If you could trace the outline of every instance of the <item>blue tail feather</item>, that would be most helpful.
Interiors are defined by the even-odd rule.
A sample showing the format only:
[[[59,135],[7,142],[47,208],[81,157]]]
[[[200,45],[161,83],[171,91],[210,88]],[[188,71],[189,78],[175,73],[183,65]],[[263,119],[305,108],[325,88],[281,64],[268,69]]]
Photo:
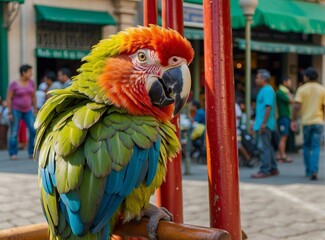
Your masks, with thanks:
[[[144,180],[147,175],[147,173],[149,165],[149,161],[148,156],[147,157],[144,161],[142,165],[142,167],[140,171],[139,176],[136,183],[135,187],[138,188]]]
[[[139,151],[138,147],[135,146],[133,149],[133,154],[130,160],[128,165],[126,166],[127,170],[126,175],[123,186],[122,187],[120,193],[121,196],[124,196],[128,194],[128,190],[131,186],[131,191],[136,183],[133,184],[134,180],[135,182],[138,176],[138,170],[139,172],[141,168],[139,168],[139,159],[138,159],[140,151]]]
[[[72,194],[60,194],[61,200],[60,198],[59,205],[60,203],[60,208],[74,235],[80,236],[84,233],[85,225],[82,221],[81,218],[79,210],[80,210],[80,205],[78,211],[72,211],[70,207],[71,205],[72,209],[76,210],[77,208],[78,203],[75,203],[75,193],[70,193]]]
[[[70,226],[73,233],[74,234],[79,236],[83,234],[84,230],[84,224],[81,219],[80,212],[72,212],[68,207],[67,209],[68,221]]]
[[[107,206],[105,209],[104,214],[97,224],[96,225],[94,220],[94,223],[90,230],[93,234],[98,232],[102,229],[105,224],[109,223],[109,221],[114,213],[117,209],[124,199],[126,197],[116,196],[116,197],[112,203],[113,204],[107,204]]]
[[[127,177],[125,180],[124,185],[120,193],[120,195],[125,196],[131,193],[131,192],[134,188],[136,184],[145,159],[148,157],[148,150],[142,149],[138,149],[137,153],[139,153],[137,155],[133,155],[133,156],[128,167],[127,173]],[[136,149],[137,147],[133,148]]]
[[[160,138],[159,137],[158,139],[149,150],[149,165],[147,178],[146,183],[147,186],[149,186],[153,180],[155,176],[157,170],[159,159],[160,140]]]
[[[55,174],[50,173],[50,176],[53,186],[55,186],[56,188],[57,184],[56,186],[56,181]]]
[[[110,231],[111,231],[110,227],[110,223],[109,223],[107,224],[106,224],[102,230],[99,232],[101,232],[100,236],[100,240],[105,240],[109,239]]]
[[[103,231],[110,222],[111,218],[127,195],[131,193],[131,192],[135,187],[140,185],[147,175],[146,183],[149,185],[152,181],[156,173],[158,162],[159,153],[160,145],[160,139],[158,139],[157,142],[152,145],[150,149],[142,149],[137,146],[133,147],[133,154],[128,164],[119,172],[112,170],[111,174],[107,178],[107,180],[105,188],[105,192],[102,199],[101,203],[90,230],[91,234],[95,234]]]
[[[41,168],[40,171],[41,176],[44,189],[48,194],[52,194],[53,190],[52,185],[50,178],[49,173],[46,169],[47,168]]]
[[[54,174],[55,174],[55,163],[54,156],[52,159],[50,156],[47,167],[49,172],[49,173]]]
[[[106,189],[107,193],[118,193],[120,190],[122,188],[125,177],[126,171],[126,167],[125,167],[120,171],[118,172],[114,170],[112,170],[110,175],[109,176],[107,180],[109,183],[110,184],[106,184]]]
[[[76,212],[80,211],[80,199],[78,195],[75,191],[71,191],[69,192],[64,194],[60,194],[61,199],[64,203],[71,211]]]

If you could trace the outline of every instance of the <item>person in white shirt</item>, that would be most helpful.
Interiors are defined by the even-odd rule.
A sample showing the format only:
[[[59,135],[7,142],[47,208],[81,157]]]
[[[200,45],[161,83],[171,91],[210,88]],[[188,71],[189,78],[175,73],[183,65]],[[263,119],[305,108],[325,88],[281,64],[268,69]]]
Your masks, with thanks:
[[[7,149],[8,135],[8,131],[10,122],[8,112],[7,103],[4,99],[2,102],[0,98],[1,105],[0,103],[0,150],[2,150]]]
[[[38,89],[35,94],[36,96],[36,105],[38,110],[42,107],[46,100],[46,94],[47,84],[44,82],[42,82],[38,87]]]
[[[243,115],[242,111],[238,103],[235,103],[236,124],[237,140],[237,147],[239,152],[244,159],[244,162],[248,164],[243,164],[249,166],[250,160],[251,162],[251,157],[247,150],[245,148],[242,144],[241,139],[242,139],[240,126],[241,124],[241,119]]]
[[[63,86],[62,88],[66,88],[70,86],[72,82],[71,77],[71,71],[67,68],[61,68],[58,72],[58,79]]]

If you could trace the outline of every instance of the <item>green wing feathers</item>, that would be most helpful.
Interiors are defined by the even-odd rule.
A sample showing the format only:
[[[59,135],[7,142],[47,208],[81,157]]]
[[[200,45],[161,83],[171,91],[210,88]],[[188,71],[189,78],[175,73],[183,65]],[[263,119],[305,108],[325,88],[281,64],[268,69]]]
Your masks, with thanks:
[[[105,189],[107,177],[114,171],[119,172],[127,166],[134,153],[134,147],[136,146],[142,149],[150,149],[156,141],[160,140],[159,160],[156,173],[149,187],[144,181],[129,194],[125,198],[114,214],[110,222],[112,228],[121,212],[127,221],[138,215],[142,209],[148,206],[150,197],[163,181],[166,173],[167,161],[172,159],[180,149],[180,145],[175,133],[173,124],[158,122],[155,118],[148,116],[132,116],[123,110],[107,105],[103,101],[93,102],[84,94],[73,92],[73,85],[71,88],[50,92],[53,96],[45,104],[38,115],[35,124],[37,130],[35,154],[39,156],[39,180],[42,206],[52,234],[51,238],[66,239],[78,239],[74,233],[94,239],[103,233],[93,233],[89,232],[90,227],[96,216],[102,200]],[[69,214],[73,214],[76,209],[81,213],[73,218],[78,228],[71,228],[66,219]],[[65,198],[73,198],[73,204],[69,204],[65,207],[61,205]]]

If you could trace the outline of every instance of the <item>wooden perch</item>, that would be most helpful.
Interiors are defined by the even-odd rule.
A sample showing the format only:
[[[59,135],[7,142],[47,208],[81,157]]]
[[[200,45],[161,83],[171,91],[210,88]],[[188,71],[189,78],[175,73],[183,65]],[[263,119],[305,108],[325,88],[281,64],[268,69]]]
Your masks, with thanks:
[[[8,229],[0,230],[0,240],[44,240],[49,239],[48,228],[48,227],[47,223],[42,223],[38,224],[30,225],[20,227],[12,228]]]
[[[231,240],[229,233],[223,230],[213,228],[201,227],[192,225],[180,224],[172,222],[160,221],[158,229],[157,234],[159,240]],[[122,225],[118,225],[114,232],[114,234],[121,236],[131,236],[148,238],[147,232],[147,228],[148,219],[143,218],[140,224],[136,224],[132,222]]]
[[[158,230],[157,232],[159,240],[231,240],[230,235],[226,231],[218,229],[181,224],[171,222],[161,221],[159,224]],[[46,223],[42,223],[38,224],[25,226],[2,230],[0,230],[0,240],[44,240],[49,239],[48,231],[48,227]],[[114,235],[123,236],[144,237],[144,238],[148,237],[146,228],[148,221],[147,219],[143,219],[140,224],[136,224],[133,222],[117,226],[114,231]]]

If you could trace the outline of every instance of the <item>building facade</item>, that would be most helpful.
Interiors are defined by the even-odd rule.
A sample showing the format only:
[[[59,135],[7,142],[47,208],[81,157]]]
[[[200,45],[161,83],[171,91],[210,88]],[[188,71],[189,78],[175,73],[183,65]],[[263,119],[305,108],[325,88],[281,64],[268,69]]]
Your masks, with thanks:
[[[40,82],[44,73],[49,70],[56,71],[62,67],[68,67],[75,74],[80,65],[81,58],[90,52],[91,47],[101,39],[110,35],[126,27],[135,25],[134,19],[136,12],[136,6],[139,0],[61,0],[55,1],[51,0],[0,0],[0,4],[1,20],[4,26],[1,28],[0,37],[0,47],[6,51],[1,51],[0,66],[1,64],[0,83],[0,94],[4,98],[6,94],[6,89],[9,83],[14,80],[19,78],[19,66],[23,64],[31,64],[34,70],[33,77],[38,84]]]
[[[142,25],[142,1],[138,0],[9,0],[0,0],[0,60],[0,96],[5,97],[8,84],[19,77],[18,69],[21,64],[27,63],[33,66],[35,82],[39,83],[45,71],[50,70],[56,71],[62,67],[68,67],[75,73],[79,66],[81,58],[88,53],[92,46],[105,37],[129,26]],[[325,9],[325,1],[305,1],[259,0],[259,5],[253,18],[252,35],[252,74],[259,68],[267,68],[271,70],[273,84],[277,85],[281,77],[289,75],[293,80],[296,87],[301,80],[301,70],[309,66],[314,66],[320,72],[320,79],[325,86],[325,14],[321,14]],[[194,98],[198,99],[204,87],[203,30],[203,0],[184,0],[184,34],[193,44],[196,54],[191,68],[193,81]],[[245,40],[244,31],[245,21],[237,0],[230,0],[233,31],[234,61],[234,69],[236,79],[244,82],[244,65]],[[278,7],[277,12],[282,10],[278,3],[293,3],[289,8],[273,18],[268,10],[273,7]],[[299,21],[291,23],[291,27],[297,25],[296,29],[290,29],[290,21],[303,16],[303,22],[310,22],[310,26],[299,25]],[[271,18],[272,22],[267,23],[267,17]],[[273,21],[279,18],[278,22]]]

